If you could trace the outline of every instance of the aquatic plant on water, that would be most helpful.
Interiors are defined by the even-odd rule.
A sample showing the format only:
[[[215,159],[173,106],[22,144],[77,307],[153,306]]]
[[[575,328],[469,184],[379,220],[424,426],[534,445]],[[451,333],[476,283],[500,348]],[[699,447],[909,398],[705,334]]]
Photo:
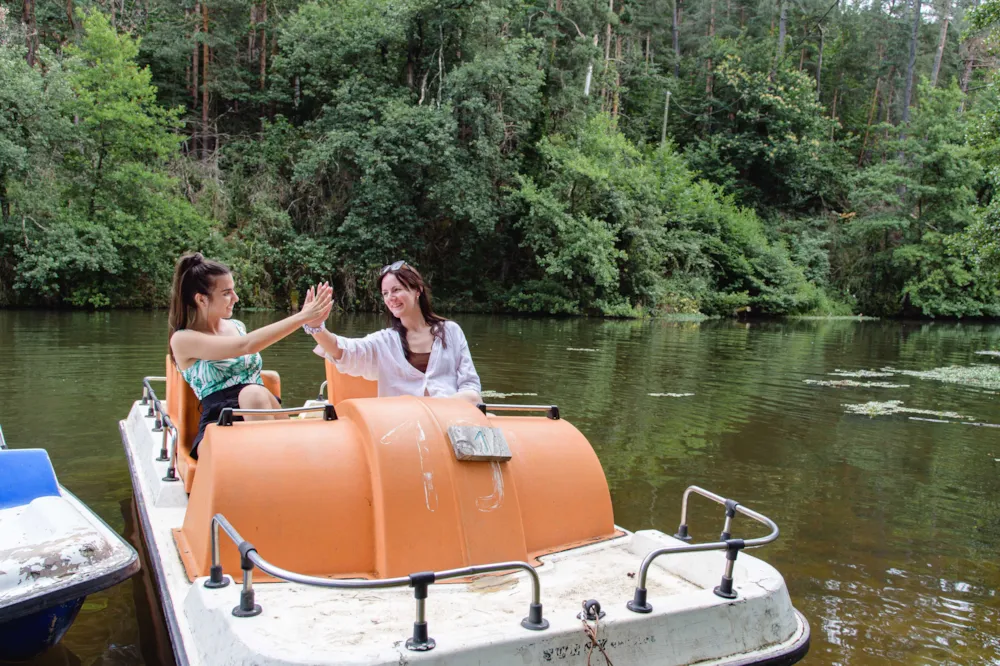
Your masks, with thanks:
[[[489,390],[483,390],[480,394],[482,398],[501,399],[517,396],[537,396],[537,393],[527,392],[501,392]]]
[[[889,367],[881,369],[886,372],[891,372],[903,375],[987,389],[993,389],[1000,390],[1000,366],[992,365],[976,364],[969,366],[949,366],[932,369],[927,371],[899,370]]]
[[[848,371],[840,369],[835,369],[834,371],[828,374],[835,376],[859,378],[891,377],[895,373],[883,371],[869,370]]]
[[[907,388],[911,385],[905,384],[896,384],[885,382],[861,382],[849,379],[841,380],[817,380],[807,379],[802,382],[813,385],[834,387],[841,388]]]
[[[879,416],[899,414],[919,414],[954,419],[971,419],[972,417],[949,411],[939,411],[909,407],[905,407],[903,401],[897,400],[891,400],[882,402],[874,401],[858,404],[842,404],[846,413],[866,415],[872,418]]]

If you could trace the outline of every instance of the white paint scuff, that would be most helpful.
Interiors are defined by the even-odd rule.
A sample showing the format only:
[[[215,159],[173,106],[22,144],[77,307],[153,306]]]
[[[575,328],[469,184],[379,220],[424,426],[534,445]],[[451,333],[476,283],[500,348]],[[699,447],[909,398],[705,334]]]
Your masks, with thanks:
[[[504,496],[504,482],[500,462],[490,462],[492,470],[493,493],[487,495],[478,497],[476,501],[477,509],[482,512],[490,512],[497,509],[502,505]]]

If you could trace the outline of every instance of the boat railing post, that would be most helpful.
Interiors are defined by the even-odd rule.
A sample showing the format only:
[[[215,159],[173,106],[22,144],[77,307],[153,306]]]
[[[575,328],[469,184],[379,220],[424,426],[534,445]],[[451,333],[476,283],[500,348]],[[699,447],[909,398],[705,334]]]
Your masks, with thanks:
[[[689,497],[692,491],[692,487],[688,487],[684,492],[682,500],[682,509],[681,520],[679,526],[678,531],[674,536],[679,539],[688,542],[692,540],[689,534],[687,520],[687,513]]]
[[[416,601],[416,617],[413,627],[413,635],[405,641],[405,647],[409,650],[422,652],[432,650],[436,645],[435,640],[429,636],[425,612],[425,604],[428,593],[428,586],[434,583],[437,578],[433,571],[409,574],[410,585],[414,590],[414,597]]]
[[[732,527],[732,522],[735,516],[738,503],[730,499],[726,499],[725,504],[725,518],[723,530],[720,536],[720,541],[729,541],[732,537],[731,529]]]
[[[159,455],[155,460],[159,462],[165,462],[169,460],[168,444],[169,428],[162,428],[162,436],[161,447]]]
[[[162,480],[165,482],[175,482],[180,480],[176,474],[177,449],[178,443],[178,432],[175,426],[168,420],[169,427],[164,430],[169,433],[170,443],[170,460],[166,475]],[[161,454],[166,452],[161,451]]]
[[[733,574],[738,552],[743,549],[761,546],[775,541],[779,534],[778,526],[769,518],[738,503],[696,486],[688,486],[683,495],[681,521],[676,538],[690,542],[687,523],[687,512],[689,495],[693,492],[724,505],[726,518],[721,536],[719,541],[666,547],[651,551],[643,559],[638,575],[638,579],[633,598],[625,604],[629,610],[638,613],[650,613],[653,607],[648,603],[646,584],[649,567],[656,558],[663,555],[714,550],[726,550],[726,566],[720,585],[715,587],[713,591],[718,596],[729,599],[737,598],[737,594],[733,587]],[[731,538],[731,529],[736,513],[740,513],[769,528],[770,532],[767,536],[747,540]]]
[[[164,414],[162,406],[158,400],[154,400],[153,404],[155,416],[154,426],[151,432],[161,432],[164,428]]]
[[[240,598],[240,604],[232,609],[232,614],[236,617],[252,617],[258,615],[262,612],[261,606],[255,603],[255,596],[252,583],[252,574],[254,565],[250,557],[251,552],[256,554],[256,550],[250,542],[244,540],[238,545],[241,557],[241,567],[243,575],[243,583]]]
[[[323,381],[319,389],[316,400],[321,401],[325,400],[325,393],[328,385],[328,381]]]
[[[726,563],[725,570],[720,585],[715,587],[713,591],[717,596],[728,599],[733,599],[738,596],[733,587],[733,572],[736,559],[739,551],[745,547],[745,542],[741,539],[728,539],[726,543]]]
[[[221,561],[219,549],[219,526],[218,515],[212,517],[211,528],[211,553],[212,561],[209,580],[204,583],[204,587],[211,589],[216,589],[228,586],[229,580],[224,576]]]

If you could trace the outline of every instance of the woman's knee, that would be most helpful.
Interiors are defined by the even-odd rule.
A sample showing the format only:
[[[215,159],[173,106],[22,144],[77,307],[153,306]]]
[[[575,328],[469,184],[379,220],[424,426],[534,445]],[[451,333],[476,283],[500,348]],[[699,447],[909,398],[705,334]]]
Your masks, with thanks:
[[[241,390],[238,397],[240,407],[246,409],[272,409],[278,407],[277,401],[268,389],[261,385],[248,385]]]

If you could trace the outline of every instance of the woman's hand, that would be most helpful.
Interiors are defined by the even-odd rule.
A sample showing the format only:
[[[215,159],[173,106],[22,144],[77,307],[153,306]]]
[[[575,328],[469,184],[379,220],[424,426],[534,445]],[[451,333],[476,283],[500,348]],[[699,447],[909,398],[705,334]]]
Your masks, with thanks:
[[[311,287],[307,292],[302,307],[301,313],[309,326],[316,327],[320,326],[327,318],[332,308],[333,303],[332,294],[332,288],[327,282],[323,282],[315,287]]]

